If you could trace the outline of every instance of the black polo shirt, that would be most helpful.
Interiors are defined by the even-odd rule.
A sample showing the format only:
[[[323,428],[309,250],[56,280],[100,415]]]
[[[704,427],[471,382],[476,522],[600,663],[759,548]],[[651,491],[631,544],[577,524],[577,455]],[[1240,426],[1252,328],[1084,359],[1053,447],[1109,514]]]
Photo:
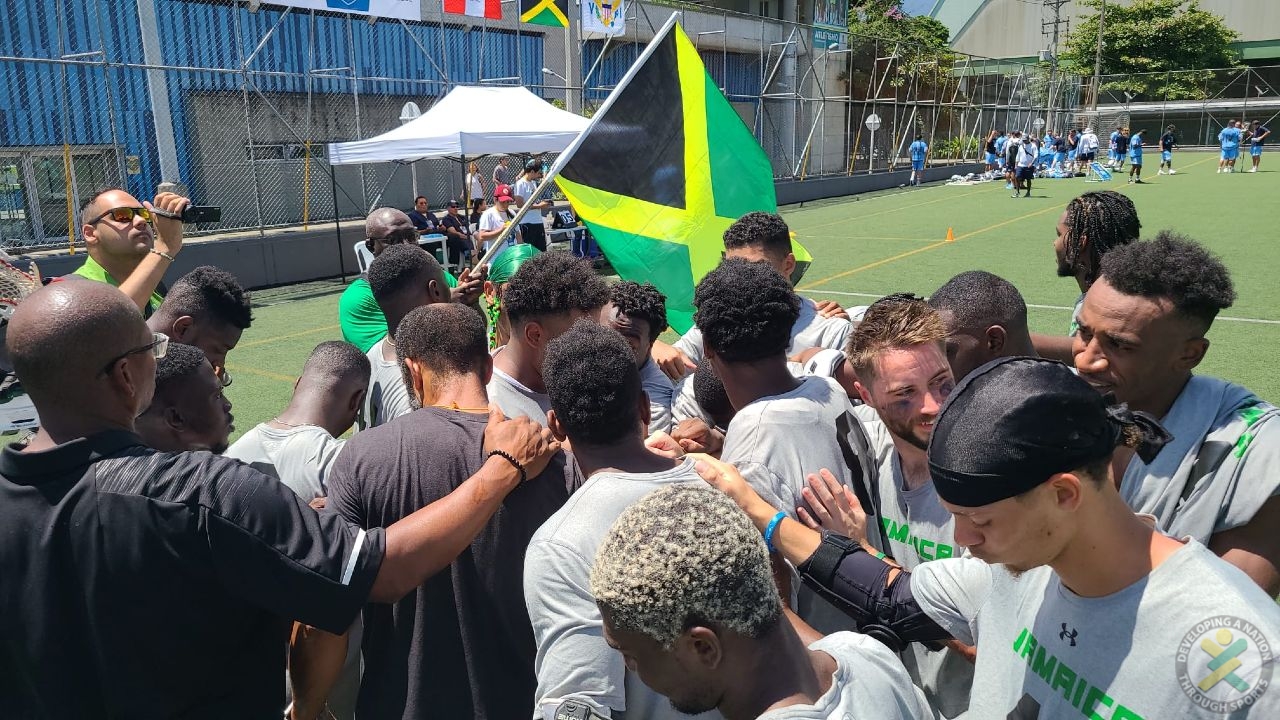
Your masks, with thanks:
[[[344,632],[366,600],[385,550],[382,530],[363,531],[333,514],[319,515],[283,484],[237,461],[203,452],[162,453],[146,448],[135,434],[112,430],[33,454],[9,446],[0,457],[0,715],[17,718],[158,717],[280,718],[287,621],[295,619],[336,633]]]

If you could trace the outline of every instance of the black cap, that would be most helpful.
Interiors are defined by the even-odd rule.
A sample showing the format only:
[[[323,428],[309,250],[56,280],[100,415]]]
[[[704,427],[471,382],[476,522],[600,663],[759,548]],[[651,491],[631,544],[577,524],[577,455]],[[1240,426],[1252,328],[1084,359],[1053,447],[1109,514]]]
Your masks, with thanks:
[[[529,159],[524,165],[525,172],[540,171],[542,167],[542,161],[535,159]]]
[[[452,208],[456,208],[460,207],[460,203],[456,200],[449,200],[447,203],[447,207]]]
[[[1141,455],[1152,458],[1170,438],[1154,419],[1139,413],[1131,413],[1123,406],[1111,407],[1106,399],[1062,363],[1035,358],[999,358],[972,371],[951,393],[940,412],[928,448],[930,473],[938,496],[950,504],[965,507],[978,507],[1013,497],[1042,484],[1055,474],[1076,470],[1109,456],[1125,437],[1133,437]]]

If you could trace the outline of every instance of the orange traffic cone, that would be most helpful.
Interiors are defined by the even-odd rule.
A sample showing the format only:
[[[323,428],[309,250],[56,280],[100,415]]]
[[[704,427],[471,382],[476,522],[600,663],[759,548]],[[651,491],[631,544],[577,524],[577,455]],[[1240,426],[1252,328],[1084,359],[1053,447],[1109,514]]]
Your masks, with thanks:
[[[954,242],[955,238],[953,228],[948,227],[946,238],[946,242]]]

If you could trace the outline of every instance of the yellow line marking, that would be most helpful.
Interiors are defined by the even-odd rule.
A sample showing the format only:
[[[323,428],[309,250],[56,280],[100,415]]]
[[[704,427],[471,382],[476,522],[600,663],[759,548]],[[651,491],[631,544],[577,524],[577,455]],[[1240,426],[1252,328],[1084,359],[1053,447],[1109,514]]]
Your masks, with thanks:
[[[297,377],[293,377],[273,372],[246,366],[242,366],[228,363],[226,369],[234,374],[240,373],[244,373],[274,380],[286,382],[291,385],[297,381]]]
[[[873,268],[948,244],[946,240],[908,251],[877,261],[848,270],[813,282],[796,289],[798,290],[810,290],[831,281]]]
[[[243,348],[254,347],[303,336],[340,329],[340,325],[335,324],[278,336],[251,341],[252,342],[238,344],[237,348]]]

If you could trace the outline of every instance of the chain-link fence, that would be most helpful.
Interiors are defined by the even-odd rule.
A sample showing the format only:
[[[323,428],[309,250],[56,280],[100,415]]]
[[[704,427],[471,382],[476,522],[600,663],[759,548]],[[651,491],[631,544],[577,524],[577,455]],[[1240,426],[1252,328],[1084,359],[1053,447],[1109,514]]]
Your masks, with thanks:
[[[571,0],[568,30],[519,23],[517,0],[504,0],[502,21],[444,14],[435,0],[423,0],[421,22],[377,19],[230,0],[146,0],[121,3],[108,0],[18,0],[10,6],[10,32],[0,39],[0,244],[9,247],[62,246],[77,239],[80,206],[101,186],[121,185],[143,200],[163,181],[179,181],[198,203],[222,207],[222,222],[196,227],[195,233],[265,232],[275,227],[303,227],[361,216],[379,204],[408,208],[419,193],[436,209],[461,193],[465,168],[456,159],[333,167],[326,161],[326,143],[372,137],[397,126],[406,101],[425,110],[457,84],[520,84],[570,111],[590,114],[603,101],[669,14],[676,10],[711,74],[765,149],[780,180],[872,172],[903,166],[907,147],[918,133],[929,143],[931,163],[978,160],[981,141],[990,128],[1064,128],[1080,96],[1081,80],[1035,66],[928,51],[826,28],[695,6],[635,3],[625,6],[627,31],[610,39],[582,37],[578,5]],[[480,174],[490,179],[497,157],[479,157]]]
[[[1096,115],[1102,119],[1100,127],[1108,132],[1118,126],[1160,132],[1172,124],[1180,144],[1186,146],[1217,146],[1219,133],[1230,120],[1259,121],[1265,126],[1274,123],[1280,112],[1280,65],[1171,72],[1104,75],[1099,78]]]

